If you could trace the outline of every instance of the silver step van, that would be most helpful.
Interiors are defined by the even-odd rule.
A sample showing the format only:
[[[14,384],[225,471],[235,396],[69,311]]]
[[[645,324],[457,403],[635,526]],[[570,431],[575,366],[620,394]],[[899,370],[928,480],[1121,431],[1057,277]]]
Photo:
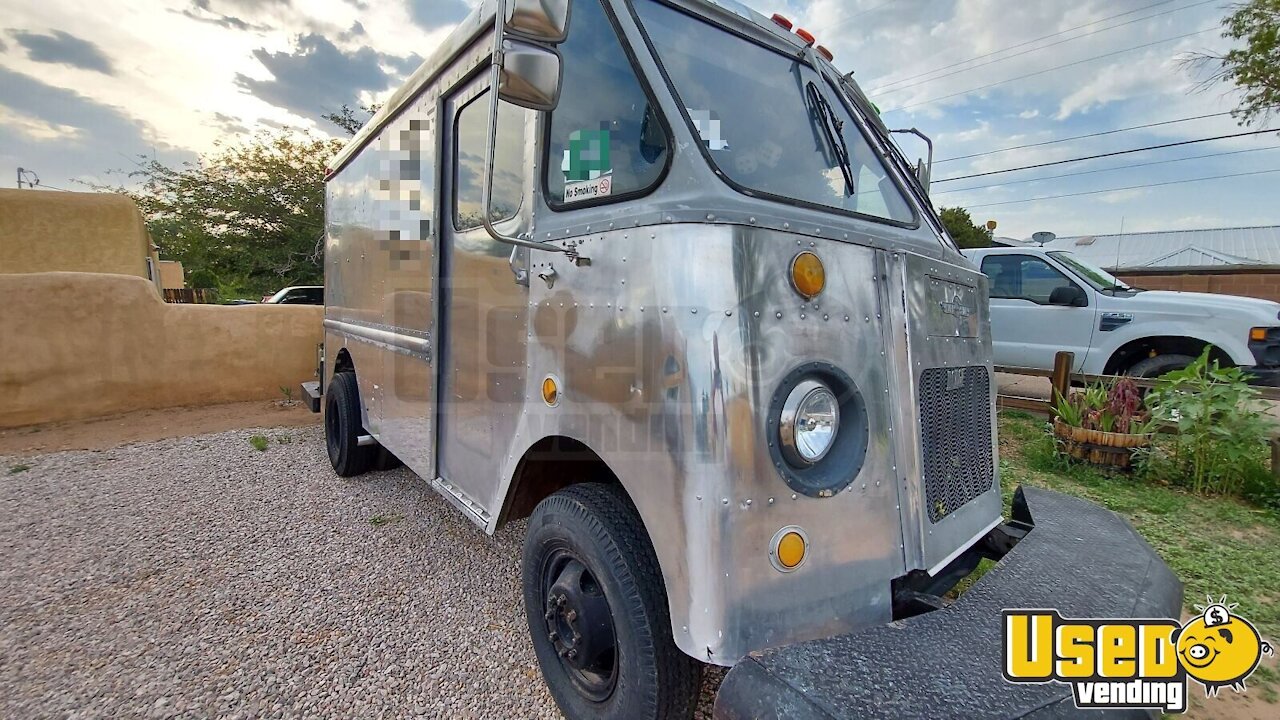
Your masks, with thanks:
[[[986,282],[949,240],[926,196],[927,168],[911,168],[862,93],[810,36],[727,0],[485,0],[337,157],[327,175],[324,345],[319,382],[304,386],[316,409],[323,405],[329,457],[342,477],[400,460],[486,533],[527,517],[522,577],[531,641],[553,696],[567,717],[690,717],[704,664],[733,666],[750,653],[858,631],[939,606],[941,594],[985,557],[1000,557],[1032,524],[1002,524]]]

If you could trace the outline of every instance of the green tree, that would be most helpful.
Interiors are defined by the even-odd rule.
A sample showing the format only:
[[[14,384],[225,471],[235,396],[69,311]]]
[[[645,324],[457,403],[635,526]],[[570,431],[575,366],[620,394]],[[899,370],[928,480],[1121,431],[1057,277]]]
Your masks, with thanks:
[[[989,247],[992,243],[992,232],[985,227],[976,225],[972,220],[968,211],[958,207],[942,208],[940,212],[941,220],[950,235],[961,248],[972,248]]]
[[[344,103],[339,112],[324,113],[321,117],[337,126],[349,135],[354,136],[373,116],[381,108],[380,104],[367,105],[361,104],[357,111]]]
[[[220,146],[197,161],[175,168],[147,158],[128,176],[139,185],[134,189],[106,188],[132,196],[143,213],[153,239],[166,258],[179,260],[194,274],[203,270],[220,280],[218,289],[223,297],[255,297],[294,284],[321,284],[323,276],[324,174],[327,163],[341,147],[343,142],[288,130],[261,132],[239,144]]]
[[[1194,70],[1206,75],[1196,88],[1202,90],[1225,83],[1239,90],[1243,94],[1233,115],[1242,125],[1265,124],[1280,105],[1280,0],[1250,0],[1232,6],[1232,12],[1222,21],[1223,37],[1235,41],[1236,47],[1224,54],[1193,53],[1184,57],[1184,61]]]

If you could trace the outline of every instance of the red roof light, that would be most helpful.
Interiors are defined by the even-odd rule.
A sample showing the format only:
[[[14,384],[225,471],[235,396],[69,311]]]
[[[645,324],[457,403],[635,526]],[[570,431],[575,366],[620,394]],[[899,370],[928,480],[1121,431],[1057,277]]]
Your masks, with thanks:
[[[805,45],[813,45],[816,39],[812,33],[802,28],[797,28],[794,33],[807,44]]]
[[[820,45],[815,50],[829,62],[832,62],[834,59],[833,53],[828,49],[824,46]]]
[[[781,14],[776,13],[772,15],[772,20],[778,25],[788,31],[792,30],[793,25],[791,21]]]

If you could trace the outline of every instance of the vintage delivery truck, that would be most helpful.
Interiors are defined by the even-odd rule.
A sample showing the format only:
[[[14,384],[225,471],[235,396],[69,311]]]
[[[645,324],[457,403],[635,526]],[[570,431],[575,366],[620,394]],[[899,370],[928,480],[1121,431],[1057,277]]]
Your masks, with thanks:
[[[850,76],[842,76],[812,34],[725,0],[485,0],[334,159],[326,178],[325,333],[318,381],[303,385],[315,411],[323,407],[329,459],[342,477],[399,459],[486,533],[527,517],[522,573],[530,639],[552,695],[567,718],[690,717],[704,664],[731,666],[715,705],[721,717],[1018,716],[1060,712],[1072,702],[1065,686],[1005,684],[1000,673],[1001,607],[1053,607],[1080,617],[1177,615],[1181,585],[1122,520],[1088,504],[1032,488],[1017,493],[1007,522],[998,477],[987,280],[956,250],[927,199],[927,164],[912,168]],[[956,603],[942,595],[986,556],[1001,562]]]

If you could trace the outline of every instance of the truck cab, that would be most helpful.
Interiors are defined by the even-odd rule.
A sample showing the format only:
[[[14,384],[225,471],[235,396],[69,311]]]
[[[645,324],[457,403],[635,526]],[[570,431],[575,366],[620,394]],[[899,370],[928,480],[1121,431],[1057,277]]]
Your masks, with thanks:
[[[1069,252],[1038,247],[1002,247],[963,250],[964,254],[989,278],[993,351],[996,365],[1046,370],[1053,368],[1055,353],[1069,350],[1074,356],[1073,372],[1097,375],[1125,374],[1153,378],[1191,363],[1208,345],[1212,358],[1224,365],[1245,367],[1258,383],[1274,384],[1280,376],[1280,303],[1250,298],[1214,294],[1141,290]]]

